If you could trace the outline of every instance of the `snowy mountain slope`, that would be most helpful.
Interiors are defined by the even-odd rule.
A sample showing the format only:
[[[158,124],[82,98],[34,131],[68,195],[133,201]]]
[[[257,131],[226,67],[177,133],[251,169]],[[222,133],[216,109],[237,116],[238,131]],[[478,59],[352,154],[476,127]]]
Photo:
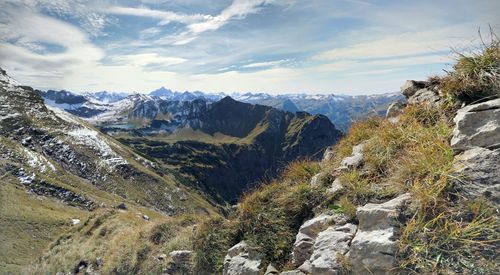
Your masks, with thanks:
[[[15,166],[11,170],[14,175],[19,175],[18,170],[23,169],[23,173],[34,174],[34,179],[43,178],[49,176],[55,178],[69,174],[79,182],[93,185],[104,191],[131,198],[145,205],[152,206],[167,213],[172,213],[191,208],[195,205],[181,201],[174,191],[177,187],[171,177],[159,176],[155,170],[155,164],[143,158],[110,137],[103,134],[82,120],[64,111],[54,107],[47,108],[39,94],[29,87],[19,86],[2,71],[0,81],[0,139],[2,158]],[[200,199],[195,194],[196,200]],[[65,182],[62,177],[60,181]]]
[[[152,114],[165,114],[170,117],[178,117],[189,113],[189,105],[196,100],[202,100],[209,104],[218,101],[226,96],[224,93],[178,92],[162,87],[146,95],[142,94],[125,95],[120,93],[112,93],[102,92],[79,95],[70,94],[66,91],[53,92],[55,91],[40,92],[48,105],[60,108],[85,119],[94,124],[103,125],[110,124],[124,128],[130,128],[132,124],[141,124],[144,119],[149,120],[156,119]],[[353,121],[372,115],[383,115],[388,105],[395,101],[404,100],[401,95],[397,93],[364,96],[354,96],[330,94],[290,94],[272,95],[264,93],[235,93],[230,96],[237,101],[254,104],[264,105],[291,112],[304,111],[314,114],[322,114],[328,117],[339,129],[346,130]],[[142,117],[134,108],[139,105],[147,117]],[[169,107],[158,113],[158,107],[167,105]],[[171,129],[175,123],[166,128]]]

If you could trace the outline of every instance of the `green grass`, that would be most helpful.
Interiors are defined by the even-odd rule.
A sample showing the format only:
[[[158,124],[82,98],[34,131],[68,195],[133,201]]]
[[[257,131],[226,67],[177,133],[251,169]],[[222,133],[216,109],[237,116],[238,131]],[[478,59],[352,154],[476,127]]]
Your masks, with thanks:
[[[500,97],[500,41],[498,37],[491,28],[488,36],[485,41],[481,36],[481,46],[472,49],[461,51],[455,51],[457,63],[453,66],[453,70],[444,77],[433,79],[439,84],[442,91],[446,97],[451,103],[457,102],[464,102],[469,103],[480,100],[483,98]]]
[[[4,177],[0,186],[0,241],[1,245],[0,254],[0,273],[5,274],[17,274],[27,265],[34,262],[41,255],[48,245],[62,233],[70,228],[71,219],[76,218],[84,220],[88,217],[89,212],[83,210],[75,207],[64,205],[53,199],[31,195],[26,193],[25,189],[16,183],[17,179],[14,178]]]
[[[207,270],[214,273],[222,272],[222,261],[228,249],[239,241],[244,240],[264,254],[266,262],[271,262],[280,267],[285,266],[289,260],[291,249],[298,229],[302,223],[313,215],[313,208],[322,203],[325,198],[324,188],[314,188],[309,185],[310,178],[319,171],[319,163],[304,161],[299,161],[291,164],[279,180],[266,184],[246,195],[241,201],[237,211],[228,221],[218,217],[207,221],[199,227],[195,236],[195,242],[196,260],[195,265],[197,270]]]

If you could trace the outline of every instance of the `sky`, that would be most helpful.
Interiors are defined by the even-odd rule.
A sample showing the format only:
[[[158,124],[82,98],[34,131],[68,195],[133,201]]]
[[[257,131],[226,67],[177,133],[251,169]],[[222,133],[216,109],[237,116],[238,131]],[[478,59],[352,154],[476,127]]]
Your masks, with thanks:
[[[406,79],[423,79],[431,75],[444,74],[453,63],[452,49],[468,49],[480,42],[478,30],[488,34],[488,24],[497,30],[500,25],[500,0],[423,0],[419,1],[393,0],[176,0],[0,0],[0,66],[19,82],[40,89],[64,89],[79,93],[105,90],[119,92],[149,92],[162,86],[179,91],[227,92],[311,93],[371,94],[397,91]]]

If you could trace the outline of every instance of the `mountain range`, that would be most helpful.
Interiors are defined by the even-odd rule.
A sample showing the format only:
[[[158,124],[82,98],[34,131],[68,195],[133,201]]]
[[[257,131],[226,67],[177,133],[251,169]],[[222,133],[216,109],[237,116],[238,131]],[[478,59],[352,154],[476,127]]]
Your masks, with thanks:
[[[238,101],[254,104],[264,105],[291,112],[303,111],[313,114],[322,114],[328,117],[339,130],[346,131],[354,121],[373,115],[377,116],[384,115],[389,104],[395,101],[404,101],[403,96],[399,93],[391,93],[376,95],[365,95],[355,96],[328,94],[290,94],[272,95],[264,93],[234,93],[229,96]],[[128,104],[139,100],[150,101],[158,100],[176,102],[189,102],[199,99],[209,102],[216,102],[229,95],[222,93],[206,93],[198,91],[192,92],[176,92],[162,87],[147,94],[133,94],[109,92],[105,91],[80,95],[65,91],[54,91],[50,90],[42,93],[48,104],[56,106],[82,117],[90,117],[114,109],[127,108]]]

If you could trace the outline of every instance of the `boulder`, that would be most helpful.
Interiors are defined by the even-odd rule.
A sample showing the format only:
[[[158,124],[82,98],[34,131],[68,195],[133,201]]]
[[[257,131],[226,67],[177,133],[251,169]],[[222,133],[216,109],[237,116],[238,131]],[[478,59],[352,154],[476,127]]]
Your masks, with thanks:
[[[334,223],[338,226],[347,223],[348,217],[342,214],[334,213],[323,213],[318,216],[304,222],[300,228],[298,233],[294,244],[292,250],[292,262],[295,267],[299,266],[309,259],[313,252],[313,247],[318,233],[324,230]]]
[[[332,160],[335,154],[334,153],[333,147],[327,147],[327,148],[324,153],[323,155],[322,162],[328,162]]]
[[[472,198],[483,197],[497,204],[500,203],[500,149],[491,150],[486,148],[476,147],[465,151],[455,157],[454,162],[454,170],[457,178],[461,179],[456,182],[461,188],[461,193],[468,198]]]
[[[407,98],[408,98],[414,95],[417,91],[426,87],[427,86],[427,82],[423,81],[407,80],[403,86],[401,86],[401,93]]]
[[[500,99],[495,99],[484,102],[466,106],[458,111],[454,119],[456,125],[453,131],[453,135],[451,141],[451,146],[456,152],[460,152],[477,147],[481,147],[493,149],[500,147]]]
[[[249,246],[243,241],[229,249],[227,254],[224,260],[224,264],[223,275],[256,275],[261,274],[261,261],[263,257],[256,249]]]
[[[406,193],[386,202],[379,204],[369,203],[357,209],[356,215],[359,221],[359,230],[366,230],[364,231],[383,229],[392,227],[394,224],[394,220],[399,216],[400,210],[404,205],[410,198],[410,194]]]
[[[268,275],[279,274],[279,271],[271,264],[269,264],[264,275]]]
[[[337,274],[342,267],[337,260],[337,255],[344,255],[348,252],[350,243],[356,231],[356,225],[352,224],[347,224],[340,226],[331,226],[318,234],[314,244],[313,252],[310,258],[311,268],[312,274]]]
[[[305,275],[307,274],[299,270],[292,270],[290,271],[285,271],[280,273],[280,275]]]
[[[116,208],[119,209],[123,210],[127,210],[128,208],[125,203],[121,203],[117,205]]]
[[[307,274],[311,273],[312,271],[311,262],[309,260],[305,260],[307,261],[304,261],[302,265],[300,265],[297,269]]]
[[[395,253],[397,245],[398,229],[397,218],[405,204],[410,200],[410,194],[403,194],[394,199],[381,204],[374,204],[370,203],[357,209],[357,216],[359,221],[358,230],[352,241],[348,257],[352,265],[353,274],[390,274],[396,265]]]
[[[320,185],[321,181],[323,178],[325,174],[323,173],[319,173],[315,175],[311,178],[310,183],[310,185],[313,187]]]
[[[344,187],[340,179],[341,178],[336,178],[332,183],[331,187],[326,190],[327,193],[334,194],[341,192],[344,188]]]
[[[353,147],[352,151],[352,155],[343,159],[341,162],[341,166],[350,169],[355,169],[360,167],[363,163],[363,150],[366,143],[365,142],[360,144]]]
[[[406,104],[399,101],[397,101],[390,104],[386,112],[386,118],[393,118],[399,116],[403,111],[403,110],[406,106]]]
[[[296,266],[300,265],[305,261],[309,259],[311,254],[312,254],[314,242],[314,238],[311,237],[305,234],[299,232],[296,237],[296,240],[293,246],[292,255],[292,263]]]
[[[444,102],[443,98],[439,95],[436,91],[424,88],[417,91],[410,97],[408,99],[408,103],[411,104],[427,104],[434,107],[441,107],[441,106]]]
[[[318,233],[328,226],[329,225],[334,222],[334,217],[335,216],[324,213],[322,213],[322,214],[303,223],[299,229],[299,233],[301,233],[307,235],[311,237],[316,237]]]

